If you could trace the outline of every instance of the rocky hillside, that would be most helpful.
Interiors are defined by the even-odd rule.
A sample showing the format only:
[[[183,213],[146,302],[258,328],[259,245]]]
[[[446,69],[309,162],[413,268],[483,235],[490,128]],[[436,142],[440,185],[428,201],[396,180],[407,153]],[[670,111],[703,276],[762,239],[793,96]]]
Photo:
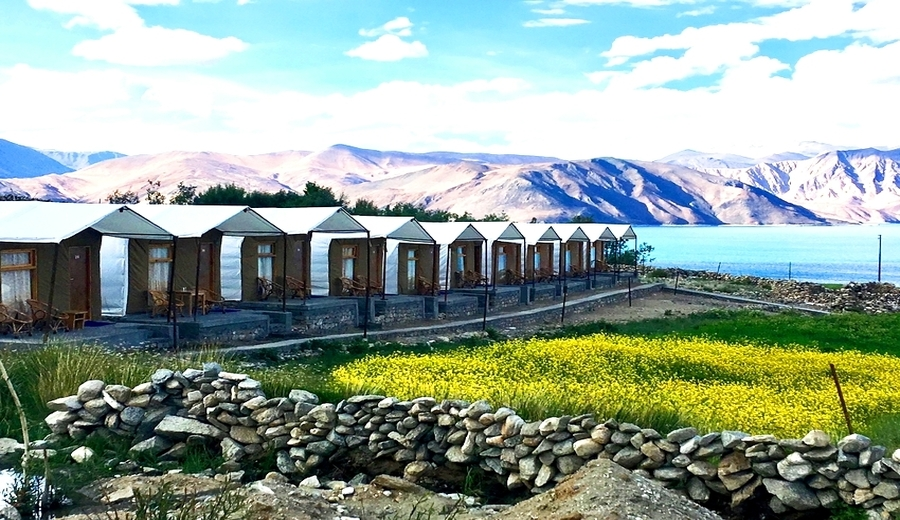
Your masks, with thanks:
[[[66,173],[74,170],[34,149],[4,140],[0,138],[0,179],[13,178],[28,178],[41,176],[50,173]]]
[[[824,218],[852,222],[900,222],[900,150],[884,151],[873,149],[828,152],[808,159],[763,163],[746,168],[703,169],[704,171],[743,182],[767,191],[784,200],[807,208]]]
[[[338,144],[318,152],[290,151],[247,156],[207,152],[174,152],[109,159],[71,173],[15,178],[8,182],[32,196],[51,200],[98,201],[117,190],[141,193],[150,181],[160,181],[162,194],[172,194],[179,182],[198,186],[200,191],[216,184],[233,183],[250,190],[301,190],[308,180],[327,186],[351,199],[367,198],[379,205],[407,202],[459,213],[469,212],[476,216],[505,211],[512,219],[559,221],[578,215],[589,215],[600,221],[625,221],[635,224],[818,224],[832,222],[900,222],[900,151],[884,152],[873,149],[826,153],[805,160],[801,154],[778,154],[776,162],[737,167],[754,161],[741,156],[715,156],[688,151],[668,157],[668,162],[646,162],[608,158],[568,161],[547,157],[439,152],[421,154],[367,150]]]

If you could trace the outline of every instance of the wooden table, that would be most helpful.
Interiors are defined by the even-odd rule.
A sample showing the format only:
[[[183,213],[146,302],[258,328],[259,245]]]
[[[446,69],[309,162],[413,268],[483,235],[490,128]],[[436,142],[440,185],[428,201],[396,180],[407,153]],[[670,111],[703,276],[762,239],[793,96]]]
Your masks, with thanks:
[[[66,316],[65,321],[66,330],[76,330],[83,329],[88,316],[88,311],[72,310],[67,310],[62,313]]]
[[[206,294],[205,290],[196,291],[184,289],[182,290],[177,290],[173,291],[174,297],[185,303],[186,310],[192,316],[195,303],[194,299],[195,295],[197,296],[198,300],[196,303],[199,304],[199,310],[201,314],[205,314],[207,306]]]

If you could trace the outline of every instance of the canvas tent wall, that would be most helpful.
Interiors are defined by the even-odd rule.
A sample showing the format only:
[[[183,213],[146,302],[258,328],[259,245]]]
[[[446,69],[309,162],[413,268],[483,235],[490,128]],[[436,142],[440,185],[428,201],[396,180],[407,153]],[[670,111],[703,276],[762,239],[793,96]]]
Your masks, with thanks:
[[[615,238],[614,258],[610,258],[610,261],[616,264],[617,271],[619,268],[618,256],[624,244],[629,241],[633,241],[635,251],[637,248],[637,236],[632,227],[627,224],[607,224],[608,228]],[[635,264],[633,269],[637,270],[637,265]]]
[[[489,268],[489,282],[493,285],[505,283],[505,271],[512,268],[521,273],[523,265],[523,248],[525,237],[515,224],[508,222],[473,222],[472,226],[487,239],[488,245],[486,263]]]
[[[259,208],[255,210],[267,220],[287,234],[287,275],[301,280],[310,288],[313,272],[327,272],[328,267],[327,259],[314,264],[311,260],[311,239],[314,233],[329,233],[337,235],[351,233],[365,233],[366,229],[341,207],[313,207],[309,208]]]
[[[467,270],[487,276],[483,271],[484,263],[482,259],[485,239],[472,224],[465,222],[421,222],[422,226],[435,241],[439,249],[438,269],[439,273],[439,285],[446,290],[462,287],[462,278]]]
[[[90,319],[99,319],[102,309],[101,285],[111,283],[112,294],[123,300],[127,289],[127,279],[104,279],[100,259],[101,241],[103,237],[123,239],[171,239],[170,234],[124,206],[119,205],[8,201],[0,203],[0,272],[0,299],[6,304],[24,310],[25,298],[33,298],[63,310],[87,311]]]
[[[198,278],[204,267],[204,243],[212,248],[206,251],[209,263],[211,290],[230,300],[255,299],[258,255],[248,256],[248,247],[243,244],[246,237],[257,238],[266,237],[280,244],[283,232],[249,207],[243,206],[134,205],[130,207],[177,238],[169,243],[156,240],[132,240],[128,247],[128,273],[132,281],[126,309],[127,313],[144,312],[148,309],[147,292],[152,284],[159,284],[165,273],[172,269],[172,286],[177,290],[196,290]],[[273,262],[273,270],[278,270],[280,262]],[[281,251],[277,250],[272,253],[278,255]]]
[[[588,237],[581,227],[581,224],[573,223],[558,223],[552,225],[559,235],[562,243],[560,254],[559,263],[563,266],[561,271],[570,274],[578,272],[584,272],[588,269],[587,256],[587,248],[590,241]]]
[[[369,237],[362,233],[337,234],[333,233],[314,233],[311,241],[312,263],[319,265],[326,261],[329,268],[324,272],[316,268],[312,273],[312,294],[340,295],[340,278],[352,274],[354,278],[368,278],[381,287],[384,294],[411,294],[416,292],[415,280],[420,276],[428,280],[435,280],[435,267],[434,240],[415,219],[408,217],[359,216],[354,219],[369,231]]]
[[[587,236],[590,242],[589,259],[591,270],[598,271],[606,270],[607,266],[606,253],[606,244],[616,242],[616,237],[606,224],[590,223],[584,223],[579,225]]]
[[[557,271],[559,258],[557,252],[561,244],[560,236],[550,224],[544,223],[516,223],[517,227],[525,237],[525,243],[527,247],[524,272],[527,281],[535,281],[536,270],[547,269]]]

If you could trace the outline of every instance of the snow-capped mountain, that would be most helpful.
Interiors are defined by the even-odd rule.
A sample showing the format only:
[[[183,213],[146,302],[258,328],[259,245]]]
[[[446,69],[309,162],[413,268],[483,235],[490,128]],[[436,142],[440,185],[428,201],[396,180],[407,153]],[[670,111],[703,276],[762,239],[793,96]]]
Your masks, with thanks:
[[[68,152],[53,150],[38,150],[39,152],[64,165],[74,170],[78,170],[103,161],[123,157],[126,155],[116,152],[109,151],[91,152]]]
[[[423,154],[369,150],[337,144],[322,151],[291,151],[245,156],[207,152],[174,152],[113,158],[70,173],[10,179],[6,183],[34,197],[54,200],[101,201],[116,190],[144,194],[149,181],[158,182],[164,196],[174,193],[179,182],[197,186],[200,191],[215,185],[232,183],[253,191],[302,190],[308,180],[328,187],[352,201],[365,197],[380,206],[404,201],[458,213],[468,212],[476,216],[504,212],[514,219],[566,220],[576,215],[590,215],[599,220],[649,224],[767,224],[888,221],[900,221],[900,151],[885,152],[873,149],[831,152],[804,159],[802,153],[777,154],[774,161],[756,164],[754,159],[737,156],[715,156],[716,164],[752,164],[748,166],[712,168],[690,167],[677,164],[602,158],[579,161],[566,161],[550,157],[439,152]]]
[[[900,222],[900,149],[888,151],[869,149],[828,152],[808,159],[765,163],[742,169],[709,169],[705,171],[744,182],[770,192],[787,201],[808,208],[817,214],[829,219],[854,222]]]
[[[35,177],[51,173],[66,173],[74,170],[45,155],[31,148],[0,139],[0,179],[7,178],[24,178]]]

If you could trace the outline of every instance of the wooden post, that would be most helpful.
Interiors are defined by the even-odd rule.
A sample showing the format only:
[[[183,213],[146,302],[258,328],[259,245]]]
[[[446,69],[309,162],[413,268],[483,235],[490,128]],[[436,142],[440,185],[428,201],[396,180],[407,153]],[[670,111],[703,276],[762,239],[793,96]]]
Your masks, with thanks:
[[[837,373],[834,364],[830,364],[830,369],[832,377],[834,381],[842,410],[848,429],[849,434],[854,434],[849,413],[842,391]]]

